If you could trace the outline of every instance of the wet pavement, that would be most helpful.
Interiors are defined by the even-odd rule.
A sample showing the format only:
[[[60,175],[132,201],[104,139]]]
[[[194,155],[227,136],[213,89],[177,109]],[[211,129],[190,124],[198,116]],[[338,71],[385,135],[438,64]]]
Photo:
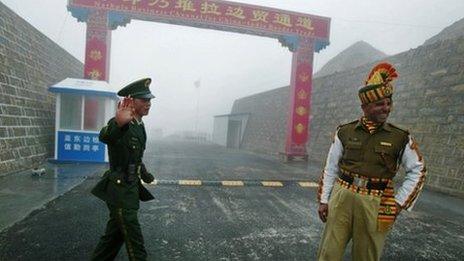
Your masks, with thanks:
[[[149,145],[144,157],[144,161],[147,166],[153,166],[154,172],[157,179],[166,180],[192,179],[211,180],[224,180],[228,179],[245,180],[305,180],[314,179],[320,174],[320,166],[312,166],[309,170],[304,162],[297,162],[291,165],[283,163],[270,156],[262,155],[231,149],[225,149],[221,147],[213,145],[200,145],[192,143],[173,142]]]
[[[44,206],[45,204],[70,190],[77,185],[81,184],[87,176],[91,176],[106,168],[106,164],[99,165],[95,164],[53,164],[47,163],[39,167],[45,171],[41,176],[36,175],[30,170],[24,171],[6,176],[0,177],[0,208],[3,212],[0,216],[0,231],[12,225],[25,217],[31,212]]]
[[[228,187],[218,185],[182,186],[174,182],[169,185],[148,185],[149,190],[155,195],[155,200],[141,204],[139,216],[150,260],[314,260],[323,224],[317,218],[316,191],[314,187],[303,187],[294,182],[290,182],[281,187],[248,186]],[[104,230],[108,215],[105,204],[90,194],[90,190],[99,179],[95,176],[91,176],[65,194],[56,198],[18,223],[0,233],[0,260],[87,260]],[[320,171],[320,166],[306,168],[299,163],[290,165],[283,164],[272,158],[213,146],[177,143],[160,143],[146,151],[145,160],[149,169],[154,169],[156,178],[162,180],[194,179],[199,180],[314,180]],[[402,212],[389,236],[382,260],[464,260],[464,249],[463,200],[427,191],[422,195],[413,212]],[[116,260],[127,260],[124,248]]]

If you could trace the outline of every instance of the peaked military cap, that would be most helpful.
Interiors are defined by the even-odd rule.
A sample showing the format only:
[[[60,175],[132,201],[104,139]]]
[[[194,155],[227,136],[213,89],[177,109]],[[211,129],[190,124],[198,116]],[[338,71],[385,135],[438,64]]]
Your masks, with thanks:
[[[126,86],[120,90],[117,94],[119,96],[126,97],[130,95],[130,97],[134,98],[149,99],[155,98],[155,97],[150,91],[149,87],[151,82],[151,78],[144,78],[131,83]]]
[[[358,95],[362,103],[365,104],[377,101],[386,98],[391,98],[394,90],[391,81],[398,77],[396,70],[391,64],[385,62],[378,64],[372,69],[367,78],[365,82],[365,85],[360,88],[358,92]]]

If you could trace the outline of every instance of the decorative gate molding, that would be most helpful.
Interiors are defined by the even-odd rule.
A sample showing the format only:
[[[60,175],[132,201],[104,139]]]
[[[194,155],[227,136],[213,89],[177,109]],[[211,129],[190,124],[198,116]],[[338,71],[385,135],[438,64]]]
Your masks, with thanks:
[[[306,144],[308,140],[310,119],[309,120],[312,83],[313,52],[318,52],[329,44],[330,18],[283,10],[253,5],[215,0],[68,0],[68,9],[79,21],[87,23],[86,44],[84,78],[108,81],[111,39],[111,31],[120,26],[124,26],[133,19],[175,24],[275,38],[279,40],[282,45],[289,48],[293,55],[291,78],[290,112],[287,127],[287,133],[285,153],[286,158],[306,156]]]

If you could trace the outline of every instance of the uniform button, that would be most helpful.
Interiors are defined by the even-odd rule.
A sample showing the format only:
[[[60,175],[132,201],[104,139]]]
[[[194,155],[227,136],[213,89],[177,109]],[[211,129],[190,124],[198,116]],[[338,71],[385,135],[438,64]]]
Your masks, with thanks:
[[[134,149],[137,147],[133,146],[133,150]]]
[[[117,182],[119,185],[121,182],[121,180],[118,179]]]

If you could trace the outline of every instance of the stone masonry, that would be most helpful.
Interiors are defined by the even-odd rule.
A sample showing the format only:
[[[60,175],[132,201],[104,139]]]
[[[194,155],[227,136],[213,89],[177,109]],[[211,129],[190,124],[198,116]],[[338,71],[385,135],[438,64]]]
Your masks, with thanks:
[[[68,77],[81,77],[83,73],[83,64],[0,2],[0,176],[6,175],[24,169],[33,167],[54,154],[55,106],[55,96],[47,91],[47,87]]]
[[[394,64],[401,76],[395,81],[396,91],[393,98],[393,111],[389,120],[401,127],[409,130],[418,142],[425,157],[428,171],[427,187],[439,191],[464,197],[464,119],[464,38],[462,37],[423,46],[386,58],[386,60]],[[314,79],[313,86],[310,137],[308,144],[309,163],[320,165],[322,169],[336,127],[342,123],[347,123],[360,117],[361,112],[356,92],[375,63],[372,63],[346,71]],[[287,115],[288,111],[289,88],[285,87],[236,100],[231,113],[251,113],[241,146],[241,148],[254,151],[275,154],[284,150]]]
[[[290,89],[286,87],[276,89],[247,97],[235,101],[233,105],[232,112],[240,111],[252,112],[249,117],[247,124],[240,147],[242,149],[258,152],[272,153],[283,152],[285,144],[286,127],[288,114],[289,93]]]

